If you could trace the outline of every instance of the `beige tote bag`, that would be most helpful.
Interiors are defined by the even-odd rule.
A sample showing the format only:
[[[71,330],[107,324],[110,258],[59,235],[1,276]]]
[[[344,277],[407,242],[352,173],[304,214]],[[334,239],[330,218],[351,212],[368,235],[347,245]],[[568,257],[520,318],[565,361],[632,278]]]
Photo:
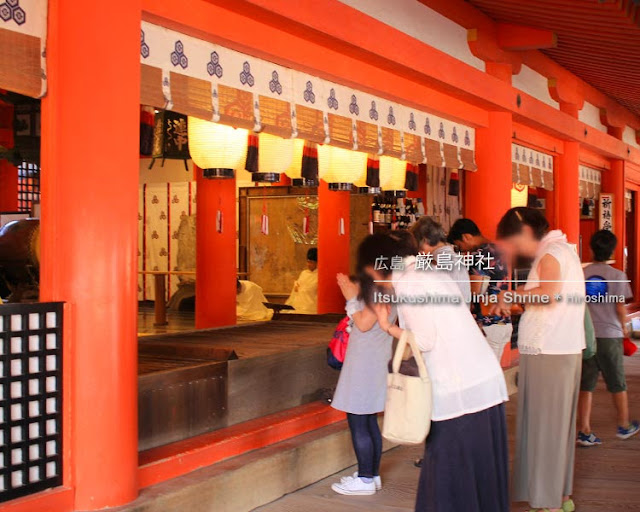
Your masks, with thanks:
[[[421,444],[426,438],[430,429],[432,410],[432,387],[425,364],[412,332],[404,330],[396,349],[392,365],[392,370],[387,379],[387,392],[382,435],[389,441],[399,444]],[[408,343],[414,356],[419,370],[419,376],[410,376],[399,373],[402,358]]]

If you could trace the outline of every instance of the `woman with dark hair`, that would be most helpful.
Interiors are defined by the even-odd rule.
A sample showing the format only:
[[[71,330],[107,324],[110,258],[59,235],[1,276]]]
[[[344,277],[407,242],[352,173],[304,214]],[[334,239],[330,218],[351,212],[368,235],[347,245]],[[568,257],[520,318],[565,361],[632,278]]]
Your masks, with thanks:
[[[575,249],[568,243],[565,235],[559,230],[549,231],[549,224],[541,212],[533,208],[520,207],[510,209],[503,217],[498,226],[498,236],[516,255],[534,259],[526,284],[518,290],[516,299],[524,304],[525,310],[519,323],[518,343],[520,354],[516,451],[514,463],[514,501],[527,501],[534,509],[571,511],[576,509],[570,497],[572,493],[575,449],[576,415],[581,371],[582,351],[585,347],[584,318],[585,283],[581,264]]]
[[[355,280],[343,274],[337,274],[337,282],[346,300],[346,311],[351,321],[351,328],[348,348],[331,406],[346,413],[358,464],[358,471],[350,476],[344,477],[332,486],[333,491],[345,495],[370,495],[383,488],[379,470],[382,452],[382,438],[378,423],[378,414],[384,410],[386,395],[387,366],[392,354],[392,336],[381,329],[372,307],[375,290],[373,281],[366,273],[360,272]],[[358,268],[361,269],[362,251],[369,246],[363,243],[358,253]],[[395,244],[405,235],[395,235]],[[395,307],[391,313],[391,321],[395,321]]]
[[[411,226],[411,232],[418,244],[421,253],[429,254],[433,257],[432,265],[437,269],[448,273],[460,289],[460,290],[468,304],[471,300],[471,289],[469,275],[466,266],[461,264],[460,255],[454,251],[453,246],[447,243],[447,236],[441,224],[431,217],[423,216]]]
[[[384,293],[377,293],[374,307],[381,330],[399,339],[405,329],[412,330],[432,380],[433,404],[431,430],[427,439],[416,504],[416,512],[448,512],[452,510],[468,512],[509,512],[507,434],[504,405],[508,396],[502,370],[474,320],[456,283],[443,272],[416,269],[416,244],[405,235],[392,235],[370,235],[360,245],[358,267],[376,281]],[[397,305],[400,326],[396,326],[387,301]]]

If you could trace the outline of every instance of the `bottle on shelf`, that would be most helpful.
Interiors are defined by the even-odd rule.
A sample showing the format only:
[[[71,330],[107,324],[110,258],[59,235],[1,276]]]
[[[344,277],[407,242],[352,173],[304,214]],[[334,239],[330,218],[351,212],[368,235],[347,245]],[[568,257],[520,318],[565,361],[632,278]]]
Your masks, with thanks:
[[[381,221],[381,210],[379,200],[376,196],[374,200],[372,207],[372,222],[375,223],[380,223]]]

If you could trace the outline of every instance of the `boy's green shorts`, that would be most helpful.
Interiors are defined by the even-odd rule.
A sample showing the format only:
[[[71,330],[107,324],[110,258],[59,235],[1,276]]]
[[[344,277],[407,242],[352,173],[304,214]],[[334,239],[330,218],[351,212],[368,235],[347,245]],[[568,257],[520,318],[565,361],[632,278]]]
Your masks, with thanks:
[[[627,390],[623,361],[623,338],[597,338],[597,350],[594,356],[582,362],[581,391],[587,391],[592,392],[596,386],[599,372],[601,372],[605,381],[608,391],[612,393],[622,392]]]

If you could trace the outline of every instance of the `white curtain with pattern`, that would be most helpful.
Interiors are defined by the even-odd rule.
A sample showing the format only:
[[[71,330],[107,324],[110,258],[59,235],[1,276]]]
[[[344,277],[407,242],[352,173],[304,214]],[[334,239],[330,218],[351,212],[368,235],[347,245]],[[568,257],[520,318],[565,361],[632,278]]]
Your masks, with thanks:
[[[142,271],[173,271],[177,270],[178,240],[178,229],[183,216],[194,214],[196,207],[196,182],[179,182],[177,183],[150,183],[141,185],[140,190],[138,269]],[[154,283],[153,275],[140,275],[138,300],[155,300]],[[166,300],[177,290],[178,276],[170,276]]]

